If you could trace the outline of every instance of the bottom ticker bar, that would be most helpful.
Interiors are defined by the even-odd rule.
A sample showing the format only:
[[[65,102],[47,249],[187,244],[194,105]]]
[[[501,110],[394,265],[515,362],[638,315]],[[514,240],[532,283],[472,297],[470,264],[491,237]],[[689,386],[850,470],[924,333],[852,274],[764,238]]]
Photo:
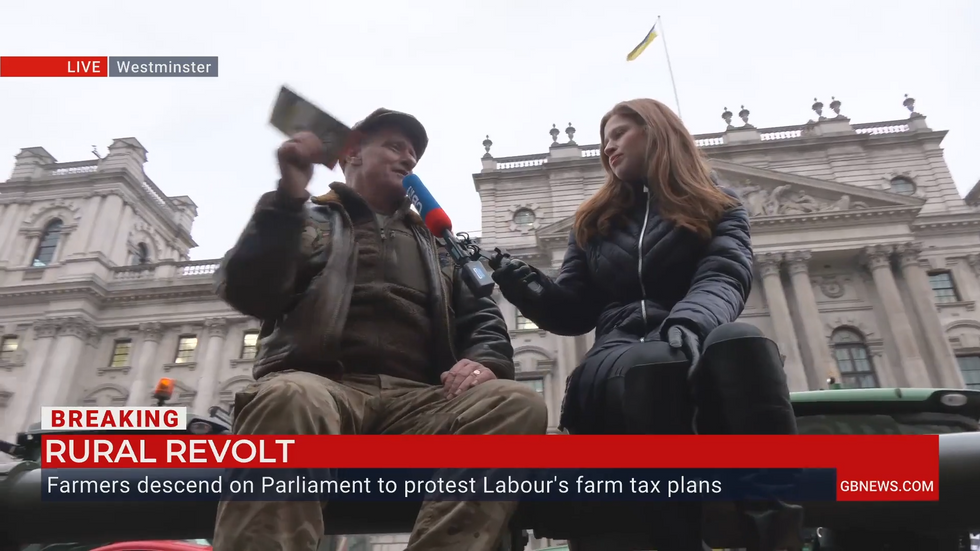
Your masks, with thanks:
[[[238,468],[232,469],[42,469],[43,499],[47,501],[206,501],[229,500],[264,501],[418,501],[422,500],[621,501],[729,501],[777,499],[787,501],[836,501],[838,475],[834,469],[355,469]]]

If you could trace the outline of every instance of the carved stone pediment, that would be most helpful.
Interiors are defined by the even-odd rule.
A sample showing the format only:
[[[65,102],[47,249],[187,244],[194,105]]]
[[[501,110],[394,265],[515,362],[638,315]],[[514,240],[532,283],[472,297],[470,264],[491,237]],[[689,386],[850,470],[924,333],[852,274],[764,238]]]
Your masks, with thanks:
[[[921,207],[925,202],[921,199],[875,189],[823,180],[716,160],[712,160],[711,164],[722,181],[723,185],[737,192],[752,217],[796,216],[817,213],[843,212],[885,208],[910,208]]]
[[[843,195],[835,200],[811,196],[806,189],[801,189],[790,184],[784,184],[770,187],[763,184],[759,184],[750,179],[745,179],[738,182],[726,182],[725,186],[735,191],[740,195],[747,210],[752,217],[768,216],[788,216],[823,212],[857,210],[870,208],[865,201],[855,201],[850,195]]]
[[[91,406],[122,406],[126,404],[129,392],[125,387],[111,383],[106,383],[97,386],[94,388],[86,390],[80,401],[82,405]]]
[[[807,215],[820,214],[825,218],[836,214],[870,212],[876,216],[891,209],[910,210],[914,212],[925,204],[925,200],[869,187],[846,184],[712,159],[709,163],[721,180],[722,185],[738,193],[753,219],[783,217],[771,223],[789,219],[809,224]],[[537,229],[535,233],[539,245],[552,246],[558,242],[565,243],[574,222],[574,215]]]

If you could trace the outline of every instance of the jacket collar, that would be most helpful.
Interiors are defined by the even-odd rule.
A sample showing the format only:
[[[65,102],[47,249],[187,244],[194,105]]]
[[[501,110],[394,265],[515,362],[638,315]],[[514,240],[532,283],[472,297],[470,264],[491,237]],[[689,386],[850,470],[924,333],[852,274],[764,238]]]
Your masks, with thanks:
[[[311,202],[317,205],[336,205],[342,207],[353,220],[374,215],[367,203],[353,188],[344,183],[335,182],[330,184],[331,191],[325,194],[311,198]],[[407,223],[424,226],[422,219],[411,207],[411,201],[406,195],[402,203],[393,215],[396,218],[404,218]]]

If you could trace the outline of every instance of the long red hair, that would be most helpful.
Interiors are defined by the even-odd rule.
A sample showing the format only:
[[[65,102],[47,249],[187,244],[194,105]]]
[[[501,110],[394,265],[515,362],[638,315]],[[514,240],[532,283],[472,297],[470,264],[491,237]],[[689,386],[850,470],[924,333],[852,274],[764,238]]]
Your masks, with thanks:
[[[727,209],[737,205],[738,201],[721,190],[713,181],[707,160],[678,116],[664,104],[652,99],[636,99],[619,103],[602,118],[600,126],[602,141],[600,148],[601,161],[607,174],[605,183],[594,195],[580,206],[575,216],[575,238],[581,248],[597,235],[606,236],[612,227],[624,221],[635,200],[633,187],[617,178],[612,171],[604,149],[606,144],[604,129],[612,115],[620,115],[632,119],[643,128],[647,138],[646,152],[647,166],[646,186],[657,201],[660,215],[680,227],[686,228],[706,239],[711,238],[715,226]]]

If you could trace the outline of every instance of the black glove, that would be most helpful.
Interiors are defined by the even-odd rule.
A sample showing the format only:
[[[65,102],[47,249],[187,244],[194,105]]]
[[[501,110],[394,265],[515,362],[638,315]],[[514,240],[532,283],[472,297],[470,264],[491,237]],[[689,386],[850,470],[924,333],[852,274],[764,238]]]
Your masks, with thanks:
[[[690,361],[691,365],[689,373],[693,373],[700,359],[700,341],[698,336],[693,332],[682,325],[677,324],[670,327],[667,331],[667,341],[671,348],[681,350]]]
[[[490,265],[494,270],[491,277],[498,285],[505,296],[511,295],[508,299],[516,297],[526,297],[530,285],[538,281],[538,274],[526,263],[518,259],[512,258],[508,255],[501,255],[491,260]]]
[[[681,350],[690,361],[687,377],[691,392],[696,394],[697,390],[694,384],[696,371],[700,358],[700,340],[698,336],[688,328],[678,324],[669,327],[666,332],[667,342],[671,348]],[[694,404],[694,409],[691,421],[693,434],[699,434],[698,423],[699,413],[697,405],[697,400],[695,397]]]

